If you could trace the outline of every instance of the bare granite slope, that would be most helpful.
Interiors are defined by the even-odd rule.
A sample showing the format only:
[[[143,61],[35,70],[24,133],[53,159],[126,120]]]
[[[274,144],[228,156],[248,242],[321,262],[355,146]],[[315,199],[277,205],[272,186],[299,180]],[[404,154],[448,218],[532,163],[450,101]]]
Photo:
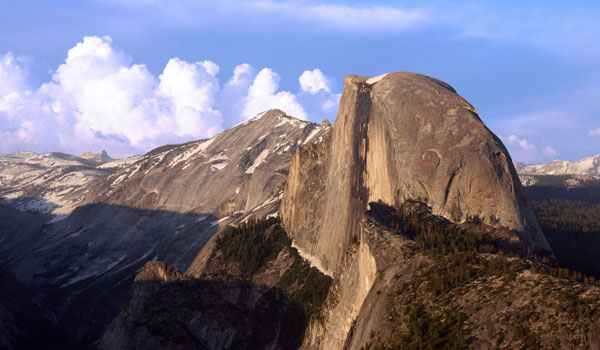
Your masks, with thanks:
[[[22,213],[37,217],[26,232],[11,226],[0,232],[0,262],[21,281],[29,285],[35,292],[36,301],[53,313],[57,320],[85,344],[95,340],[105,325],[116,315],[126,297],[136,272],[149,260],[161,260],[180,269],[186,269],[203,246],[219,229],[230,223],[238,223],[252,216],[265,216],[278,210],[292,155],[298,145],[317,142],[330,128],[287,116],[282,111],[272,110],[257,118],[234,127],[210,139],[160,147],[115,171],[100,167],[120,160],[97,166],[99,175],[78,189],[81,197],[72,213],[61,220],[50,220],[50,213]],[[66,155],[64,162],[92,162],[94,161]],[[42,192],[28,192],[34,198],[45,198]],[[12,214],[11,208],[2,202],[4,211]],[[6,193],[13,190],[17,199],[19,194],[7,184]],[[40,180],[40,191],[48,187]]]
[[[379,268],[375,256],[386,253],[364,239],[365,229],[361,223],[370,203],[378,202],[396,206],[410,199],[422,200],[431,207],[433,213],[458,223],[474,218],[496,227],[506,227],[518,233],[511,237],[518,245],[547,253],[551,250],[530,207],[526,204],[522,188],[509,155],[503,144],[483,123],[472,106],[457,94],[453,88],[442,82],[422,75],[400,72],[372,78],[353,76],[346,77],[337,118],[332,130],[322,143],[299,148],[293,159],[281,210],[284,226],[300,253],[323,272],[335,278],[323,312],[323,321],[309,326],[303,347],[310,349],[342,349],[348,340],[355,320],[371,292]]]
[[[508,152],[501,142],[481,121],[474,108],[445,83],[422,75],[400,72],[372,78],[349,75],[345,80],[338,116],[329,139],[317,145],[301,148],[294,157],[281,211],[286,229],[293,238],[294,245],[326,273],[333,274],[341,267],[343,253],[351,240],[359,234],[359,224],[368,202],[381,201],[393,206],[407,199],[421,198],[433,208],[433,212],[458,223],[475,215],[491,225],[508,227],[521,233],[520,238],[525,245],[549,251],[549,247],[531,210],[525,202],[520,183]]]

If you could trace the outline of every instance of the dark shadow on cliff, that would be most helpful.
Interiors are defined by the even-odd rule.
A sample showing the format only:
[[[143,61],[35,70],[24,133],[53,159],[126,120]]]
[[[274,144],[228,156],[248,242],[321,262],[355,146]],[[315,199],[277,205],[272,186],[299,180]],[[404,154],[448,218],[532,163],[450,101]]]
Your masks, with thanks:
[[[237,226],[230,226],[221,231],[208,253],[207,260],[201,269],[191,273],[185,274],[163,262],[148,262],[137,275],[130,302],[108,328],[101,340],[101,349],[290,349],[300,347],[305,330],[310,322],[321,317],[322,306],[328,294],[332,279],[320,272],[301,257],[277,218],[256,220],[252,219]]]
[[[102,342],[105,349],[275,349],[294,349],[300,346],[305,326],[305,316],[302,307],[290,299],[288,295],[278,289],[242,281],[232,281],[197,279],[184,279],[166,283],[162,281],[146,281],[136,282],[131,302],[123,311],[118,319],[109,326]]]
[[[437,249],[442,246],[449,245],[443,249],[453,250],[453,246],[460,246],[466,250],[484,253],[499,253],[517,256],[524,258],[550,262],[550,252],[543,250],[535,250],[518,241],[519,233],[504,227],[495,228],[484,223],[485,218],[473,217],[460,224],[454,223],[441,216],[432,214],[431,208],[421,201],[413,200],[408,200],[395,208],[383,203],[369,202],[369,209],[366,214],[368,218],[396,234],[417,242],[419,246],[423,245],[428,249]]]
[[[431,214],[430,209],[423,203],[416,201],[408,201],[395,209],[382,203],[370,203],[370,209],[367,213],[367,218],[397,234],[414,241],[420,249],[445,253],[457,250],[480,253],[487,253],[518,257],[542,266],[553,273],[568,277],[575,281],[594,284],[596,280],[600,280],[600,204],[594,204],[578,201],[545,200],[547,201],[531,201],[543,231],[557,259],[550,259],[547,252],[533,250],[513,239],[519,234],[504,228],[494,228],[482,223],[482,219],[474,218],[462,224],[454,224],[442,217]]]
[[[68,217],[60,221],[52,222],[52,216],[46,213],[35,214],[19,211],[5,202],[0,202],[0,264],[27,286],[37,304],[52,314],[60,331],[53,332],[56,339],[46,344],[51,349],[54,341],[60,349],[79,349],[92,348],[106,326],[118,313],[125,304],[136,274],[145,263],[151,260],[162,260],[181,269],[186,269],[201,248],[219,229],[218,218],[210,213],[182,213],[160,210],[147,210],[103,203],[88,204],[78,208]]]

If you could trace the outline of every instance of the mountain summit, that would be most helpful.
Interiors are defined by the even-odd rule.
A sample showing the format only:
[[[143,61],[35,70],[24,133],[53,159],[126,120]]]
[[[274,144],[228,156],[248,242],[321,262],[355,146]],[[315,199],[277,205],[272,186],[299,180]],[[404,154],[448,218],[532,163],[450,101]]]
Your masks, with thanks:
[[[360,222],[369,202],[381,202],[394,206],[408,199],[421,199],[431,207],[434,214],[443,216],[454,222],[461,222],[474,216],[495,227],[504,226],[519,232],[523,244],[548,251],[550,248],[531,209],[526,204],[518,177],[507,150],[502,143],[483,123],[472,106],[461,97],[448,84],[419,74],[400,72],[387,74],[372,78],[352,75],[346,78],[337,118],[329,138],[323,143],[299,149],[294,157],[281,211],[284,224],[298,249],[323,271],[331,275],[338,271],[345,249],[354,238],[360,235]]]

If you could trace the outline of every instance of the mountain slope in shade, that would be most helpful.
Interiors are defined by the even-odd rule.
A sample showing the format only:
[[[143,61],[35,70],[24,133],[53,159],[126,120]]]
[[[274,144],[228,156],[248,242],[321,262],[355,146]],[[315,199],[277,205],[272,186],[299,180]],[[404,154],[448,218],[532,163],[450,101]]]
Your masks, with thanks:
[[[0,348],[7,350],[50,348],[47,343],[52,339],[58,339],[60,335],[56,334],[56,330],[41,308],[33,302],[29,290],[7,271],[0,268],[0,314]]]
[[[93,183],[75,210],[63,220],[34,226],[27,231],[15,232],[5,239],[14,243],[0,248],[1,263],[22,281],[32,286],[37,302],[54,313],[60,324],[70,329],[72,337],[80,340],[75,348],[91,344],[99,335],[101,330],[118,312],[127,295],[136,272],[149,260],[160,260],[184,270],[208,239],[227,223],[238,223],[251,216],[263,216],[277,211],[292,155],[298,145],[317,142],[330,128],[289,117],[279,110],[272,110],[257,119],[241,124],[210,139],[160,147],[142,156],[133,163]]]

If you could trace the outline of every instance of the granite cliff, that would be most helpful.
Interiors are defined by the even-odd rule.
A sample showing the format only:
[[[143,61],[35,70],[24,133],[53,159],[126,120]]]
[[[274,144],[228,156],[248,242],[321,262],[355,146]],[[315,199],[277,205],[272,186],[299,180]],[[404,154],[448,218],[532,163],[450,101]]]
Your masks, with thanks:
[[[378,202],[397,207],[406,200],[419,199],[428,204],[433,213],[458,223],[474,218],[497,228],[506,227],[516,233],[511,239],[531,249],[551,255],[551,250],[530,207],[526,203],[520,183],[508,152],[502,143],[483,123],[472,106],[459,96],[452,87],[438,80],[412,73],[392,73],[372,78],[353,76],[346,77],[337,118],[332,130],[322,143],[299,148],[294,156],[281,209],[283,223],[295,246],[304,257],[326,274],[335,277],[324,326],[315,328],[312,340],[304,344],[311,348],[334,349],[343,347],[353,321],[358,314],[375,280],[378,268],[372,246],[364,241],[362,220],[370,202]],[[352,242],[359,241],[359,247],[350,255]]]
[[[440,81],[413,73],[394,73],[374,78],[348,76],[345,81],[337,119],[326,142],[300,149],[294,156],[281,212],[284,223],[296,246],[328,273],[335,273],[342,262],[341,257],[352,237],[359,234],[358,223],[369,202],[381,201],[392,206],[407,199],[421,198],[433,208],[433,212],[456,222],[477,216],[487,223],[497,226],[505,226],[521,233],[520,238],[525,244],[541,249],[550,250],[531,210],[526,204],[519,180],[507,150],[501,142],[483,123],[473,108],[448,85]]]

